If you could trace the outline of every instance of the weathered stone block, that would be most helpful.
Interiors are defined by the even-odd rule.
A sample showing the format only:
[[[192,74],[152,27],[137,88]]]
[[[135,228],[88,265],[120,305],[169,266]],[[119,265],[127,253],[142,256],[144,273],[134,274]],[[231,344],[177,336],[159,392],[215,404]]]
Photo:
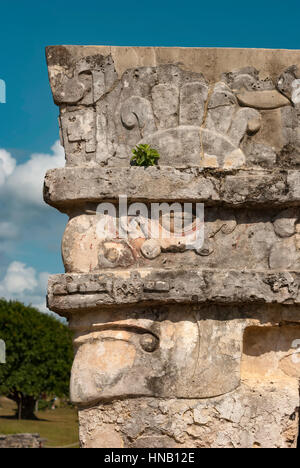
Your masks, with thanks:
[[[0,435],[0,448],[4,448],[8,449],[17,448],[27,449],[38,448],[43,448],[43,442],[44,442],[41,438],[39,434],[34,434],[26,433],[24,434]]]

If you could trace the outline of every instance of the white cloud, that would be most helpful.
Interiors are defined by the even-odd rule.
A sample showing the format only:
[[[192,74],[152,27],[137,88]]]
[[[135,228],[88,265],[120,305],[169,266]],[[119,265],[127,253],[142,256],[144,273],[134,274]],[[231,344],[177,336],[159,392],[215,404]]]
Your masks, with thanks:
[[[4,222],[0,222],[0,240],[7,239],[13,239],[17,237],[18,235],[19,230],[18,229],[11,221],[2,221]]]
[[[33,268],[25,265],[24,263],[13,261],[8,267],[4,277],[0,284],[0,296],[8,299],[21,301],[26,305],[32,304],[35,307],[44,312],[47,311],[45,298],[47,285],[47,281],[49,276],[48,272],[39,273]]]
[[[15,169],[16,165],[16,160],[12,157],[10,153],[3,149],[0,149],[0,186],[4,184],[7,178],[7,177],[11,175]]]
[[[52,168],[63,167],[65,163],[64,149],[63,148],[58,141],[51,148],[53,154],[36,153],[31,155],[30,159],[23,164],[18,165],[13,168],[7,162],[7,173],[6,180],[2,188],[2,192],[6,192],[7,195],[16,199],[23,204],[42,205],[43,203],[42,193],[44,177],[47,170]],[[0,150],[0,159],[1,157],[1,151],[12,160],[15,161],[5,150]]]
[[[42,193],[44,177],[47,170],[52,168],[63,167],[65,162],[64,151],[57,140],[48,154],[40,153],[33,153],[25,163],[17,164],[12,154],[4,149],[0,149],[0,291],[0,297],[20,301],[27,305],[31,304],[43,312],[48,312],[45,299],[49,274],[43,270],[48,270],[47,260],[53,269],[53,257],[59,261],[60,255],[60,244],[62,235],[66,222],[66,217],[44,203]],[[22,259],[23,253],[26,257],[26,262],[15,262],[15,258]],[[28,264],[29,255],[32,255],[32,263],[35,268]],[[55,267],[55,274],[59,272]]]
[[[47,170],[52,168],[64,166],[65,158],[63,149],[57,140],[48,154],[40,153],[33,153],[25,163],[16,165],[15,159],[5,149],[0,149],[0,253],[14,257],[14,252],[20,243],[26,239],[30,242],[36,241],[37,246],[45,245],[45,250],[55,243],[55,249],[59,245],[61,234],[65,224],[65,217],[44,203],[42,193],[44,177]]]
[[[38,282],[36,278],[36,273],[34,269],[30,267],[26,268],[26,265],[20,262],[15,261],[10,264],[8,268],[5,276],[3,280],[0,284],[0,292],[3,291],[10,294],[18,294],[22,293],[26,290],[32,291],[38,286]]]

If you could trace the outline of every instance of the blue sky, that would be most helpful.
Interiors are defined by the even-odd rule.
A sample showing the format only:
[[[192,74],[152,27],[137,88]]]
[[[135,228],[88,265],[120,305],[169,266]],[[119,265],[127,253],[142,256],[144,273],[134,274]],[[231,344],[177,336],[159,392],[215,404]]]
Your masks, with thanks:
[[[123,45],[149,46],[248,47],[300,49],[299,23],[300,1],[285,1],[243,2],[239,1],[213,2],[164,0],[118,2],[64,0],[58,1],[0,0],[0,79],[5,80],[7,88],[7,103],[0,106],[0,295],[20,299],[42,307],[48,273],[64,272],[60,256],[60,242],[67,218],[44,205],[40,194],[44,168],[63,164],[63,154],[57,143],[58,138],[57,109],[53,103],[48,82],[44,50],[46,45],[64,44]]]

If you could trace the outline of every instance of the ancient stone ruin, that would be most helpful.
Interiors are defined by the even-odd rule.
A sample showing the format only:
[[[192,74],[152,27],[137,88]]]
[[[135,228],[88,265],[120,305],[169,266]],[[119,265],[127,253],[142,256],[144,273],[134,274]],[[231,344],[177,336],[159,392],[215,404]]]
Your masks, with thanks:
[[[47,48],[49,76],[55,103],[60,107],[59,125],[66,156],[66,168],[49,170],[45,180],[45,201],[70,217],[62,242],[62,252],[66,273],[49,277],[48,307],[68,319],[74,334],[75,356],[71,380],[71,399],[79,407],[81,447],[221,447],[296,447],[299,430],[300,322],[300,52],[267,50],[56,46]],[[148,144],[160,153],[159,165],[145,168],[130,165],[131,150],[138,144]],[[196,214],[194,207],[204,203],[204,243],[194,244]],[[162,212],[153,220],[149,210],[154,203],[176,204],[169,218]],[[191,204],[194,211],[190,213],[189,228],[182,233],[183,214]],[[120,198],[130,208],[126,216],[121,212]],[[155,228],[162,235],[154,236]]]
[[[0,434],[0,449],[7,448],[5,449],[18,448],[42,448],[45,441],[41,438],[39,434],[23,433],[25,434],[20,434],[4,435]]]

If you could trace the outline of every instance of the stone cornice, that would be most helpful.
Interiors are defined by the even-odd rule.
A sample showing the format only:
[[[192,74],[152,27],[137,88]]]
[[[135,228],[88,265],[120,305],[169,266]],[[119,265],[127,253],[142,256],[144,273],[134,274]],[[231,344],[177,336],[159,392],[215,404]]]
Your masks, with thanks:
[[[129,201],[156,202],[172,201],[191,202],[203,202],[210,205],[223,204],[235,206],[252,205],[281,206],[300,205],[300,172],[296,170],[270,170],[258,169],[246,170],[242,169],[230,172],[211,170],[202,170],[198,168],[178,169],[171,167],[151,167],[146,169],[137,167],[121,168],[79,167],[69,167],[65,168],[49,170],[46,175],[44,189],[44,198],[46,202],[62,211],[67,211],[83,203],[98,203],[102,201],[116,201],[120,195],[127,195]]]
[[[267,270],[263,271],[251,270],[224,270],[204,269],[184,270],[162,269],[129,270],[108,271],[100,274],[74,274],[54,275],[50,277],[48,293],[48,304],[50,309],[62,315],[68,315],[74,312],[85,311],[101,307],[115,307],[121,305],[147,305],[181,303],[192,304],[212,303],[219,304],[263,303],[268,304],[274,303],[290,305],[300,304],[299,286],[300,282],[300,271],[281,271]]]

